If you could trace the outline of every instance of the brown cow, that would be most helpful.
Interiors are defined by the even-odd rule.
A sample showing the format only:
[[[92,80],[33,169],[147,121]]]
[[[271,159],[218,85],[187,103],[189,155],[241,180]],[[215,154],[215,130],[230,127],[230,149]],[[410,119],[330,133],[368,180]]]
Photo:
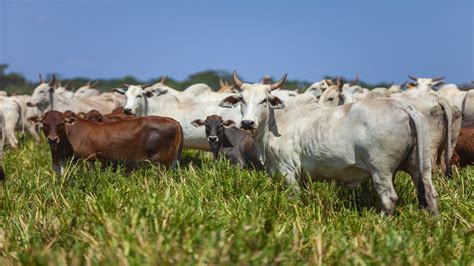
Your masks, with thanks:
[[[98,123],[71,116],[66,118],[63,113],[56,111],[49,111],[42,117],[30,117],[29,121],[43,124],[43,131],[49,142],[53,163],[53,169],[59,174],[63,174],[65,161],[72,156],[114,164],[118,162],[124,162],[128,164],[139,161],[150,161],[154,163],[159,163],[168,167],[175,167],[181,156],[183,144],[183,135],[181,126],[178,122],[170,118],[155,116],[142,117],[106,123]]]
[[[451,163],[458,165],[461,167],[465,167],[468,165],[474,165],[474,126],[469,128],[461,128],[458,137],[456,146],[453,155],[451,159]]]

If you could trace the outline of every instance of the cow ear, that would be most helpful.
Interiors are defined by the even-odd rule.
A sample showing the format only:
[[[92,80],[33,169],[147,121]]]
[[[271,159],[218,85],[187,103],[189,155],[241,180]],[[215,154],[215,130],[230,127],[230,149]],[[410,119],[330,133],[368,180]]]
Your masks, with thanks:
[[[197,119],[193,121],[192,120],[191,124],[196,127],[199,127],[204,125],[205,123],[205,121],[201,119]]]
[[[232,108],[237,106],[242,101],[242,97],[240,96],[235,95],[231,95],[223,99],[219,104],[220,107],[228,108]]]
[[[407,88],[410,89],[414,89],[416,86],[416,84],[414,83],[408,83]]]
[[[65,123],[71,125],[73,125],[79,120],[75,117],[66,117],[65,119]]]
[[[153,92],[149,91],[145,91],[144,94],[147,98],[153,97],[154,96]]]
[[[85,119],[86,114],[84,112],[80,112],[75,115],[80,118]],[[70,115],[69,117],[71,117]]]
[[[156,89],[153,90],[153,91],[156,95],[157,96],[158,96],[168,93],[168,89],[158,88]]]
[[[268,98],[269,104],[270,102],[270,107],[273,109],[281,109],[285,108],[284,102],[279,98],[273,95],[269,95]]]
[[[113,91],[121,94],[126,94],[126,90],[125,90],[122,88],[117,88],[113,89]]]
[[[42,117],[34,116],[30,116],[32,117],[28,117],[27,120],[28,121],[31,123],[41,123],[42,121]]]
[[[227,120],[223,122],[224,127],[228,127],[227,128],[235,126],[235,122],[232,120]]]

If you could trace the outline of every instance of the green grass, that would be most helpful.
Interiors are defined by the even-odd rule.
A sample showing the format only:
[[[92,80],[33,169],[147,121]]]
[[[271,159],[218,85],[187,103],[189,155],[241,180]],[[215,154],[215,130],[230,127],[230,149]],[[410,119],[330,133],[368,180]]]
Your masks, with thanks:
[[[8,178],[0,188],[0,266],[9,263],[36,264],[122,264],[126,262],[133,265],[154,264],[256,264],[282,263],[287,264],[388,264],[400,265],[411,264],[434,265],[445,264],[474,265],[474,172],[472,168],[458,172],[451,181],[438,176],[433,177],[439,195],[440,217],[434,218],[418,208],[414,187],[407,175],[398,173],[395,186],[400,198],[395,216],[390,218],[380,214],[377,208],[378,201],[370,181],[351,191],[334,183],[321,182],[310,184],[308,190],[296,196],[286,189],[282,181],[269,178],[266,174],[246,171],[229,165],[226,161],[214,162],[207,155],[197,152],[186,152],[181,170],[168,172],[153,166],[143,168],[128,176],[110,169],[101,170],[99,165],[88,165],[83,162],[70,166],[66,175],[60,178],[52,173],[49,150],[44,142],[39,145],[29,141],[19,150],[7,152],[3,162]]]

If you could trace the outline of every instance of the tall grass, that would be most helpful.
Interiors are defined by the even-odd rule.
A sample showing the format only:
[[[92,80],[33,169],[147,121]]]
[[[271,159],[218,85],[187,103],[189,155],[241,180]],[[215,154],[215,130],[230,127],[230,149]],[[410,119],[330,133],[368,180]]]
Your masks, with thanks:
[[[186,151],[181,169],[167,172],[155,166],[144,167],[127,177],[122,170],[101,169],[100,165],[81,162],[68,166],[66,175],[61,177],[53,175],[48,147],[45,143],[38,144],[28,141],[20,150],[7,152],[3,163],[8,178],[0,188],[0,264],[19,262],[25,264],[130,264],[134,265],[153,264],[249,263],[320,264],[445,264],[474,265],[474,169],[458,171],[450,181],[438,176],[433,177],[439,195],[440,217],[434,218],[418,208],[414,186],[406,174],[397,174],[395,186],[400,199],[394,217],[382,216],[377,208],[378,201],[370,181],[353,190],[341,187],[334,183],[314,182],[299,196],[288,191],[281,180],[271,179],[264,173],[250,172],[230,165],[225,161],[214,162],[204,153]]]

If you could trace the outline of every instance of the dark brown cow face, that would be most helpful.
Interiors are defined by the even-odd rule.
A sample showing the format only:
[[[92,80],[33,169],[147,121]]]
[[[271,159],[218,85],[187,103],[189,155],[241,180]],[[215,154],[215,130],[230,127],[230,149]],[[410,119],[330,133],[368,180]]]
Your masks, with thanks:
[[[75,117],[65,117],[63,113],[56,111],[47,111],[43,117],[31,117],[27,120],[34,123],[42,123],[43,127],[43,132],[47,139],[50,145],[59,144],[62,139],[63,141],[66,137],[65,128],[65,123],[70,123],[76,119]]]
[[[211,115],[206,118],[206,120],[198,119],[191,122],[191,124],[197,127],[205,125],[206,136],[211,147],[211,149],[218,149],[221,145],[224,138],[224,128],[234,126],[235,122],[231,120],[224,121],[221,116],[215,115]]]

